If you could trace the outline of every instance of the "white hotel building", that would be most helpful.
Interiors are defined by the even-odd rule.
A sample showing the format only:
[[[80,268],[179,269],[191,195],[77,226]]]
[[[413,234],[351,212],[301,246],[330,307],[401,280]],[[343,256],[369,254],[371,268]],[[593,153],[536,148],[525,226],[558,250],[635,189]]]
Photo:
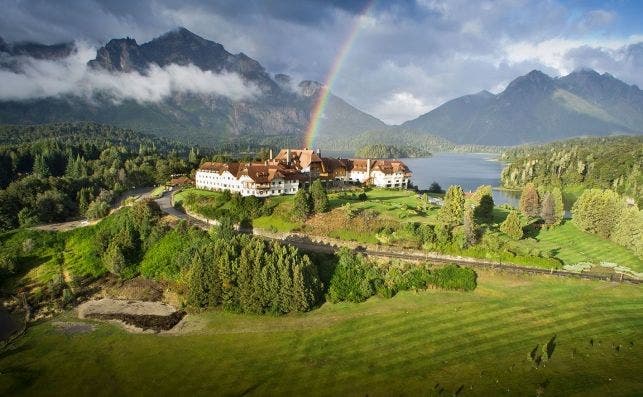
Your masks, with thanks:
[[[222,163],[210,162],[202,164],[196,173],[196,187],[211,190],[228,190],[247,196],[265,197],[286,194],[295,194],[298,190],[301,182],[305,183],[317,178],[328,181],[358,182],[364,184],[387,188],[407,188],[412,174],[408,168],[401,160],[345,159],[321,158],[319,151],[291,149],[282,149],[276,157],[264,163]]]

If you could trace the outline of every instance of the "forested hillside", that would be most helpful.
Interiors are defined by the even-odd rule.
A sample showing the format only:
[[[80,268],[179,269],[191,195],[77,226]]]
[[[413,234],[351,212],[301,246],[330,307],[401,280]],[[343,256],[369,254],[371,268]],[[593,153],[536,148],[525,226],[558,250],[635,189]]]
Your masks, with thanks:
[[[583,188],[597,188],[610,189],[638,200],[640,205],[643,194],[643,173],[641,169],[643,162],[643,136],[618,136],[616,137],[582,138],[563,141],[537,146],[523,146],[508,150],[503,155],[503,160],[509,163],[502,172],[502,184],[508,188],[518,188],[531,181],[539,186],[561,186],[568,189]]]
[[[388,159],[397,158],[420,157],[428,157],[432,154],[429,150],[410,146],[402,146],[378,144],[371,144],[360,147],[356,152],[356,157],[361,158],[371,158]]]
[[[92,144],[100,146],[107,144],[119,146],[126,146],[132,149],[137,149],[141,146],[153,146],[160,151],[167,152],[173,150],[186,153],[189,147],[179,142],[137,132],[131,129],[121,128],[110,125],[90,122],[66,122],[64,123],[25,125],[0,125],[0,145],[16,145],[43,140],[54,140],[62,144]]]
[[[336,137],[328,137],[321,134],[318,138],[318,142],[319,146],[328,150],[335,151],[355,150],[363,146],[374,144],[389,145],[401,147],[410,148],[419,153],[426,152],[451,151],[460,152],[487,152],[498,153],[503,149],[499,146],[492,146],[468,144],[458,145],[444,138],[434,135],[426,133],[422,133],[399,126],[394,126],[381,130],[372,130],[354,135],[344,135]]]
[[[116,196],[129,188],[154,185],[165,181],[172,174],[189,172],[198,162],[197,152],[186,147],[124,129],[91,123],[34,126],[0,126],[0,230],[8,230],[18,227],[64,220],[81,214],[94,219],[103,216],[109,211],[109,205]]]

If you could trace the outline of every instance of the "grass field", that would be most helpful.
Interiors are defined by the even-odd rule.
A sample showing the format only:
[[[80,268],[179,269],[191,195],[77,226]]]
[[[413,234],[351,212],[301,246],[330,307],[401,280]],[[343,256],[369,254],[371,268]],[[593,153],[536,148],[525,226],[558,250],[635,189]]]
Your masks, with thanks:
[[[553,250],[556,257],[560,259],[566,264],[575,264],[581,262],[589,262],[597,265],[601,262],[610,262],[625,266],[637,272],[643,272],[643,261],[639,258],[631,251],[615,243],[592,234],[584,232],[579,229],[570,221],[566,221],[562,226],[540,231],[536,238],[537,241],[529,240],[523,240],[519,243],[527,246],[531,245],[541,250]]]
[[[129,334],[112,324],[98,324],[95,331],[85,334],[62,334],[48,320],[33,327],[9,349],[0,352],[0,395],[208,395],[440,395],[477,395],[536,395],[539,386],[546,396],[568,395],[585,396],[639,396],[643,388],[643,294],[640,286],[547,277],[481,273],[478,288],[472,293],[436,291],[402,293],[389,300],[374,298],[362,304],[327,304],[309,313],[279,317],[239,315],[215,311],[190,316],[186,326],[193,331],[180,335]],[[529,351],[548,342],[554,335],[556,345],[550,360],[536,368],[528,359]],[[69,312],[56,321],[73,320]]]

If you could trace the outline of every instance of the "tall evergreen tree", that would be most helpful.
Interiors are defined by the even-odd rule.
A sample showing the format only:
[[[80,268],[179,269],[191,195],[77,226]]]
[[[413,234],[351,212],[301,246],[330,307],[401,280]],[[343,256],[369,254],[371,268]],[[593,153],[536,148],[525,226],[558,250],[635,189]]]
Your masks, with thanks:
[[[555,203],[552,195],[550,192],[546,192],[542,201],[540,217],[544,220],[545,225],[550,226],[555,224],[557,220],[556,215]]]
[[[313,204],[313,208],[315,213],[323,213],[329,211],[329,201],[327,195],[326,190],[319,179],[316,179],[311,186],[310,193],[312,198]]]
[[[293,207],[292,214],[295,219],[302,221],[306,220],[308,216],[312,213],[313,207],[312,200],[309,193],[304,189],[299,189],[295,195],[293,201]]]
[[[463,190],[459,185],[454,185],[449,187],[445,195],[443,204],[438,213],[438,218],[441,223],[451,226],[462,224],[463,220],[465,199]]]
[[[533,183],[527,183],[524,187],[521,194],[520,201],[520,211],[526,216],[530,217],[534,217],[539,216],[540,212],[540,201],[537,189]]]
[[[35,156],[33,168],[33,173],[37,176],[43,178],[50,177],[51,173],[49,166],[44,155],[43,154],[39,154]]]
[[[520,220],[516,211],[511,211],[505,220],[500,226],[500,230],[514,240],[520,240],[523,235],[523,230],[521,225]]]
[[[490,223],[493,219],[493,215],[494,203],[492,195],[488,194],[482,195],[478,204],[475,208],[474,213],[475,218],[483,222]]]
[[[188,161],[192,164],[194,165],[198,165],[198,152],[199,154],[198,148],[192,147],[190,150],[188,157]]]
[[[562,193],[560,188],[554,187],[551,192],[552,197],[554,204],[554,208],[555,220],[554,225],[557,225],[561,223],[564,217],[565,211]]]
[[[478,232],[474,217],[474,210],[471,208],[467,208],[464,213],[463,226],[465,241],[466,245],[471,246],[477,243],[478,237]]]

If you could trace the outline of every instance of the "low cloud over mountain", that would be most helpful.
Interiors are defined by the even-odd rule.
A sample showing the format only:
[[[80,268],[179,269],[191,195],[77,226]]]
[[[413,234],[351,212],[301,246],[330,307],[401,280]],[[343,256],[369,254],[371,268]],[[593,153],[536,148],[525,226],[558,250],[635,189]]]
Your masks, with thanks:
[[[254,83],[246,81],[234,72],[222,71],[218,73],[208,70],[203,70],[191,64],[184,65],[170,64],[162,67],[154,64],[149,65],[144,72],[133,70],[126,73],[116,73],[103,69],[88,66],[88,62],[96,56],[96,49],[82,43],[76,43],[74,50],[67,56],[60,58],[51,58],[39,59],[30,54],[15,55],[7,52],[2,53],[2,63],[8,68],[0,69],[0,100],[24,100],[71,95],[91,99],[98,93],[118,102],[129,99],[142,103],[147,102],[158,102],[176,93],[219,95],[235,100],[248,99],[259,94],[260,90]]]

